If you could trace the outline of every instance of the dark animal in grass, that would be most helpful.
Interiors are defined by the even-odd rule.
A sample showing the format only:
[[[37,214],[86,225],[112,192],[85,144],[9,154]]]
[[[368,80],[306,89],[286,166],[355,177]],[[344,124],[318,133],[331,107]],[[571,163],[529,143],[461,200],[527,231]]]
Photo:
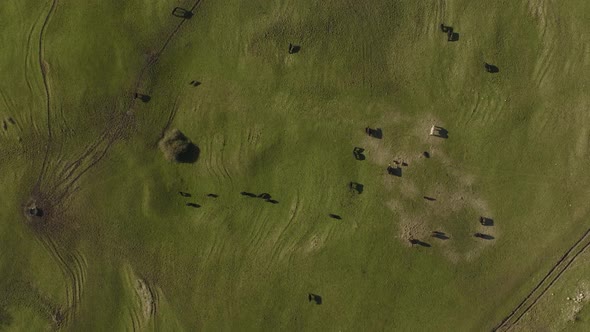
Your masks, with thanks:
[[[448,139],[449,135],[449,131],[446,129],[442,127],[438,126],[433,126],[434,132],[432,135],[432,136]]]
[[[494,220],[490,218],[484,217],[480,217],[480,224],[484,226],[493,226],[494,224]]]
[[[143,94],[135,93],[134,97],[136,98],[134,99],[140,99],[142,102],[146,103],[150,101],[151,99],[152,98],[148,95]]]
[[[432,197],[427,196],[423,196],[424,199],[430,201],[436,201],[436,199]]]
[[[334,214],[329,214],[329,218],[330,217],[334,219],[341,220],[342,218],[341,216]]]
[[[379,139],[382,139],[383,136],[382,129],[380,128],[373,129],[369,127],[366,127],[365,130],[366,134],[371,137]]]
[[[451,42],[458,41],[459,39],[459,34],[455,32],[454,31],[453,27],[449,26],[446,26],[443,24],[440,25],[442,32],[447,34],[447,40]]]
[[[175,7],[172,12],[172,15],[178,17],[186,19],[189,19],[193,17],[194,13],[190,11],[180,7]]]
[[[388,174],[399,177],[403,176],[402,175],[402,168],[396,165],[397,166],[393,166],[389,165],[387,169]]]
[[[475,237],[487,240],[492,240],[495,238],[492,236],[487,234],[479,233],[475,233],[474,235]]]
[[[28,211],[29,215],[33,217],[41,217],[44,215],[43,210],[35,206],[34,206],[28,209]]]
[[[426,158],[430,158],[430,153],[425,151],[424,153],[423,151],[423,156]]]
[[[219,197],[219,195],[212,193],[211,193],[206,196],[210,197],[215,198]]]
[[[244,196],[253,197],[257,197],[254,193],[244,192],[239,193]]]
[[[197,81],[194,81],[194,80],[190,82],[190,85],[197,87],[197,86],[201,85],[201,82]]]
[[[364,154],[362,153],[366,150],[364,149],[359,147],[355,147],[353,150],[353,155],[354,155],[356,160],[365,160],[366,158]]]
[[[446,26],[443,24],[440,25],[440,26],[443,33],[448,33],[448,32],[453,30],[454,29],[450,26]]]
[[[485,63],[484,64],[485,70],[489,73],[497,73],[499,72],[499,68],[496,66],[491,64]]]
[[[364,185],[361,184],[356,182],[350,182],[349,185],[350,190],[351,190],[359,194],[361,194],[362,193],[364,189]]]
[[[183,197],[189,197],[193,196],[191,194],[187,192],[179,191],[179,194]]]
[[[301,48],[299,45],[295,45],[291,43],[289,45],[288,53],[291,54],[295,54],[299,52]]]
[[[309,293],[308,296],[308,300],[309,302],[313,302],[318,305],[321,305],[322,303],[322,297],[320,295]]]
[[[188,202],[190,203],[186,203],[186,207],[187,206],[195,208],[199,208],[202,206],[196,203],[194,203]]]
[[[160,140],[159,145],[160,150],[162,151],[166,159],[173,162],[182,163],[194,163],[198,159],[200,152],[199,148],[194,144],[181,132],[177,129],[172,129],[165,133],[164,137]]]

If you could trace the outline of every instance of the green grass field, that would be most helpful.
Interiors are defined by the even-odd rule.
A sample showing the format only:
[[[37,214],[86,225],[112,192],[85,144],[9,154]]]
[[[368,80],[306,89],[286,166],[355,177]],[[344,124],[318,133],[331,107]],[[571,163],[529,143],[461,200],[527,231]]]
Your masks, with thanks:
[[[583,0],[557,1],[544,0],[494,1],[441,0],[431,1],[268,0],[50,1],[8,0],[0,1],[0,98],[0,244],[0,331],[55,330],[87,331],[152,330],[162,331],[279,330],[489,331],[500,324],[590,227],[588,158],[590,153],[590,2]],[[582,253],[512,329],[524,331],[590,329],[590,286],[588,253]],[[167,162],[157,145],[164,132],[177,127],[201,149],[196,163]],[[186,20],[170,14],[175,7],[194,8],[194,16]],[[452,25],[460,40],[449,43],[439,24]],[[404,161],[401,177],[389,175],[385,169],[395,161]],[[428,136],[432,124],[448,129],[448,139]],[[239,193],[270,193],[276,204]],[[383,130],[382,140],[366,136],[366,126]],[[32,203],[44,210],[42,218],[26,216]],[[480,226],[479,216],[493,218],[494,226]],[[497,65],[499,73],[486,73],[483,62]],[[350,191],[349,182],[362,183],[362,194]],[[353,148],[363,148],[365,160],[355,160]],[[321,305],[308,301],[308,293],[321,295]],[[133,98],[136,92],[152,97],[147,103]],[[289,43],[301,46],[299,53],[288,54]],[[494,238],[489,241],[472,236],[478,231]],[[444,232],[447,240],[431,237],[433,231]],[[410,239],[420,240],[430,246],[410,245]],[[565,300],[587,292],[582,300]]]

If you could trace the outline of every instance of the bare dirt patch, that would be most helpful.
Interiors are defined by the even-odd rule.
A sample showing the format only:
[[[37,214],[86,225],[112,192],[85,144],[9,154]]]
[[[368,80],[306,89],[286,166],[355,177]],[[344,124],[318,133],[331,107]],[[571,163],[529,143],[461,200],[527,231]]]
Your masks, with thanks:
[[[151,316],[155,313],[155,308],[156,306],[154,297],[152,291],[148,285],[145,281],[141,279],[137,279],[135,283],[135,290],[140,300],[141,311],[143,320],[145,321],[149,320]]]
[[[479,193],[473,190],[473,185],[478,181],[474,175],[459,168],[445,152],[445,142],[452,137],[452,132],[447,131],[448,137],[430,136],[430,130],[433,125],[445,128],[445,123],[429,115],[417,121],[398,115],[392,116],[382,139],[378,140],[367,136],[363,139],[362,144],[367,150],[367,160],[383,168],[383,185],[392,194],[387,206],[399,217],[398,236],[404,245],[411,246],[413,242],[432,245],[434,250],[439,250],[452,262],[469,261],[480,255],[484,248],[495,243],[498,237],[498,225],[483,225],[478,218],[485,217],[493,219],[493,214],[486,201]],[[396,176],[389,174],[386,170],[391,164],[401,168],[401,173]]]

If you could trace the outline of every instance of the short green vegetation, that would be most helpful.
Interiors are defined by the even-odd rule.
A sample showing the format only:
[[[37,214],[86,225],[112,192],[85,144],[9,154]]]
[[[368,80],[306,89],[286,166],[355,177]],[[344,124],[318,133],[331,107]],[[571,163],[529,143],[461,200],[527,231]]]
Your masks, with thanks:
[[[12,331],[57,329],[76,331],[165,330],[209,331],[228,330],[276,331],[291,330],[491,331],[516,307],[590,226],[588,157],[590,152],[589,2],[585,0],[447,1],[340,1],[201,0],[195,8],[192,0],[104,0],[66,1],[0,0],[0,122],[0,329]],[[586,299],[573,302],[580,292],[590,299],[590,282],[582,255],[515,328],[537,332],[544,327],[588,329],[590,312]],[[367,136],[366,128],[381,129],[382,138]],[[452,42],[439,24],[453,26]],[[429,136],[432,125],[443,128],[439,136]],[[487,72],[484,63],[495,66],[498,72]]]

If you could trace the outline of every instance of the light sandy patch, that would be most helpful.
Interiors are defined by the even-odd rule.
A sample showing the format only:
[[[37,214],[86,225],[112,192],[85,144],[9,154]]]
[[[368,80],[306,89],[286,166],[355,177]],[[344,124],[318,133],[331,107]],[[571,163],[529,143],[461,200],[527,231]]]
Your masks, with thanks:
[[[141,311],[143,315],[143,320],[148,321],[152,314],[155,310],[155,304],[152,292],[149,287],[145,281],[141,279],[137,279],[135,285],[135,290],[140,300],[142,310]]]
[[[428,227],[427,223],[419,219],[404,219],[400,224],[400,228],[399,237],[404,245],[411,246],[410,240],[413,239],[424,240],[428,240],[431,232]]]
[[[476,176],[455,167],[455,162],[444,152],[446,138],[428,136],[432,125],[446,128],[444,123],[430,115],[412,123],[402,117],[397,117],[395,125],[401,128],[389,140],[386,131],[382,141],[367,136],[363,142],[367,148],[367,159],[371,162],[383,167],[383,184],[393,197],[386,205],[399,217],[398,231],[400,240],[405,245],[411,246],[409,239],[416,239],[432,245],[434,250],[440,250],[443,256],[453,262],[470,261],[479,256],[485,248],[495,244],[498,237],[498,228],[495,222],[493,226],[485,226],[480,223],[480,217],[484,217],[494,219],[493,213],[485,199],[471,189],[477,181]],[[426,163],[434,161],[443,168],[445,178],[430,184],[422,192],[412,172],[414,168],[421,169],[428,166]],[[386,169],[389,164],[394,165],[397,161],[400,165],[405,162],[408,166],[402,166],[402,178],[387,174]],[[474,233],[481,233],[493,238],[485,239],[475,237]],[[451,234],[452,229],[460,230],[460,234]],[[422,150],[429,152],[430,158],[425,157]],[[433,232],[441,232],[436,238]],[[449,139],[452,139],[452,132],[449,132]]]

